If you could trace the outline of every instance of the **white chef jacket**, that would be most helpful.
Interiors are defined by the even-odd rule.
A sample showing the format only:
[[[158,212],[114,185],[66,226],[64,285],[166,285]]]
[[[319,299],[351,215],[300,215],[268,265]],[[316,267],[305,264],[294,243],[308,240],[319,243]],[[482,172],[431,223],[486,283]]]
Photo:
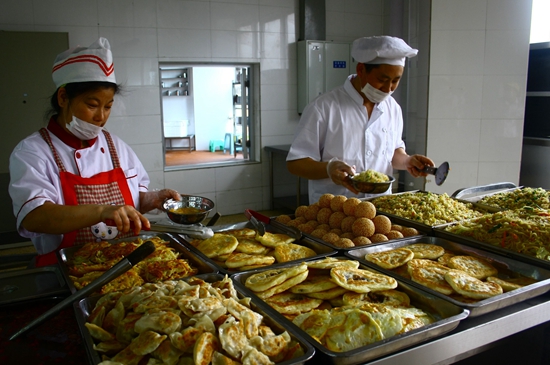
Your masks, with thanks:
[[[17,228],[20,235],[31,239],[39,254],[45,254],[54,250],[60,245],[63,235],[53,235],[30,232],[21,227],[21,222],[29,212],[48,201],[58,204],[65,204],[59,176],[59,171],[50,148],[37,131],[17,144],[11,155],[9,163],[10,171],[10,179],[9,192],[12,200],[14,213],[17,219]],[[91,177],[101,172],[108,171],[114,168],[112,163],[108,145],[102,132],[95,141],[91,141],[92,145],[86,148],[80,148],[80,141],[57,125],[53,119],[48,126],[52,142],[66,168],[67,172],[85,177]],[[121,167],[125,174],[135,207],[139,210],[139,191],[146,192],[150,181],[148,175],[140,161],[131,148],[119,138],[111,134],[112,139],[118,155]]]
[[[391,162],[396,148],[406,148],[402,139],[403,123],[401,107],[391,96],[381,103],[376,104],[369,119],[362,97],[351,84],[351,80],[355,75],[350,75],[343,85],[319,96],[305,108],[302,115],[289,152],[287,156],[287,162],[308,157],[316,161],[328,161],[335,156],[351,166],[355,165],[356,171],[360,172],[370,169],[389,175],[393,175],[393,168]],[[322,194],[329,193],[340,195],[360,197],[369,196],[364,194],[356,195],[344,187],[333,183],[330,178],[315,180],[309,180],[309,200],[310,204],[317,202]]]

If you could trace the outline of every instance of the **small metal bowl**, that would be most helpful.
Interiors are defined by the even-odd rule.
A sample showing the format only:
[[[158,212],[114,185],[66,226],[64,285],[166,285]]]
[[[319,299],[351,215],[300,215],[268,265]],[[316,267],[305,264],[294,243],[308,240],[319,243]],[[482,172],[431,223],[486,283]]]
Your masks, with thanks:
[[[394,176],[386,175],[389,179],[388,181],[380,183],[367,182],[357,181],[352,177],[348,177],[349,181],[353,186],[356,190],[362,193],[373,194],[380,194],[386,192],[395,180]]]
[[[175,223],[188,225],[201,223],[208,215],[215,205],[213,201],[204,197],[196,196],[182,195],[182,201],[176,201],[170,198],[163,203],[163,209],[167,214],[170,220]],[[188,207],[200,209],[200,213],[195,213],[183,214],[175,212],[178,209]]]

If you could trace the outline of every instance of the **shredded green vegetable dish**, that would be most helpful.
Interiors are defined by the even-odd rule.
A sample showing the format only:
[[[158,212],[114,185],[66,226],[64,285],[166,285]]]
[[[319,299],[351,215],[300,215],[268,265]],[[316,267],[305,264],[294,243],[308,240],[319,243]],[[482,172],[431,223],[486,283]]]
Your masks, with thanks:
[[[549,192],[542,188],[533,188],[525,187],[525,188],[494,194],[481,198],[478,203],[503,209],[519,209],[526,206],[535,208],[546,209],[550,209],[550,192]]]
[[[353,179],[356,181],[360,182],[377,183],[381,183],[389,181],[389,179],[387,175],[381,173],[371,169],[362,172],[358,174],[354,175]]]
[[[392,214],[426,224],[431,226],[449,223],[482,216],[484,214],[473,209],[473,204],[459,201],[450,197],[446,194],[437,194],[429,192],[413,192],[407,193],[381,196],[371,200],[377,210]]]
[[[448,232],[468,237],[486,243],[545,260],[550,260],[550,213],[548,210],[525,207],[522,209],[504,211],[485,215],[479,218],[469,221],[462,222],[445,228]]]

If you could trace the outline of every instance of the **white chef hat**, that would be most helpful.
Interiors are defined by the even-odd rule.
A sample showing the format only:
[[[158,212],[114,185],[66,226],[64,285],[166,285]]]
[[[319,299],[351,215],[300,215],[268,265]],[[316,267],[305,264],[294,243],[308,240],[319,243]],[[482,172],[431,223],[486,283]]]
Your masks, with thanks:
[[[399,38],[388,36],[373,36],[371,37],[363,37],[355,40],[352,45],[351,55],[357,62],[369,64],[386,64],[404,66],[406,58],[416,56],[419,51],[410,47],[406,42]]]
[[[57,88],[68,83],[98,81],[116,83],[112,53],[109,42],[106,38],[101,37],[88,47],[84,47],[78,46],[67,50],[59,54],[55,60],[52,71],[52,78]]]

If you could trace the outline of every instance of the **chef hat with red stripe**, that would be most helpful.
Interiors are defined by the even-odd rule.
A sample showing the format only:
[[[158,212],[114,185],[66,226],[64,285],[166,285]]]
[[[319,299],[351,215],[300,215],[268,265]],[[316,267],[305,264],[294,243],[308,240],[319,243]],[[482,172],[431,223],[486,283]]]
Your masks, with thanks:
[[[67,50],[57,56],[52,69],[52,78],[57,88],[69,83],[97,81],[116,83],[112,53],[109,42],[106,38],[101,37],[88,47],[84,47],[78,46]]]
[[[368,64],[386,64],[404,66],[406,58],[417,56],[418,50],[410,47],[405,41],[397,37],[385,36],[373,36],[371,37],[364,37],[355,40],[352,45],[351,56],[358,62]]]

